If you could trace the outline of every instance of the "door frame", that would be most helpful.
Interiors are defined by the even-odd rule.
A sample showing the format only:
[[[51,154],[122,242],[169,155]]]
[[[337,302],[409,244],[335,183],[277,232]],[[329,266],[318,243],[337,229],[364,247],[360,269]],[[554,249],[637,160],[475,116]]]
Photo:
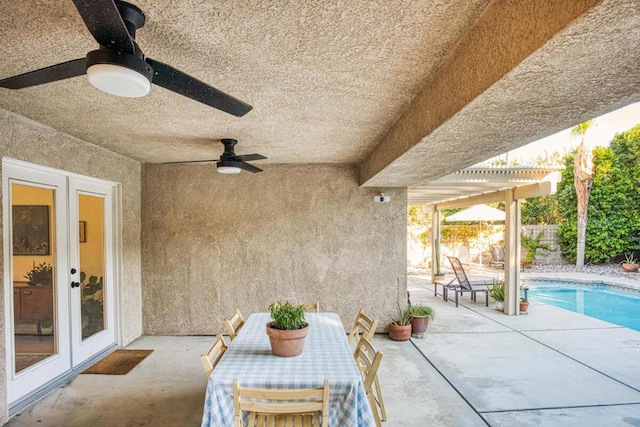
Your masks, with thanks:
[[[3,258],[4,262],[3,281],[5,300],[4,330],[7,335],[5,340],[6,348],[5,369],[7,385],[13,378],[13,356],[9,353],[14,352],[12,319],[13,309],[13,287],[11,249],[9,245],[11,239],[7,238],[10,227],[8,210],[9,202],[9,178],[5,171],[5,166],[14,167],[36,174],[51,174],[65,179],[65,198],[69,197],[69,182],[71,178],[87,182],[92,182],[112,186],[113,232],[113,264],[114,318],[115,323],[114,334],[115,346],[122,346],[123,336],[122,306],[123,302],[122,291],[123,264],[122,255],[122,189],[119,183],[78,174],[45,166],[35,164],[7,157],[2,157],[3,219]],[[39,398],[53,388],[57,387],[75,376],[96,360],[112,350],[112,346],[98,353],[84,363],[77,366],[70,365],[70,369],[45,384],[18,398],[7,402],[10,415],[22,409]],[[68,286],[71,281],[71,276],[68,268],[59,268],[57,274],[58,282],[63,286]],[[66,227],[64,238],[66,248],[65,259],[69,259],[67,238],[70,228],[68,211],[65,211]],[[68,327],[71,332],[70,316],[67,317]],[[68,210],[69,206],[68,200],[63,209]],[[71,344],[69,340],[68,347],[71,352]]]

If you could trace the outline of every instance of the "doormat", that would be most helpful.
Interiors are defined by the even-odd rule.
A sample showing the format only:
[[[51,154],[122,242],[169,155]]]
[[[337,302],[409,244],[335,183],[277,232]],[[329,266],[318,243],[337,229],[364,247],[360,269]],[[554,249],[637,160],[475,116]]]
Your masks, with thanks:
[[[81,373],[85,374],[125,375],[150,354],[154,350],[139,350],[119,349],[110,354]]]

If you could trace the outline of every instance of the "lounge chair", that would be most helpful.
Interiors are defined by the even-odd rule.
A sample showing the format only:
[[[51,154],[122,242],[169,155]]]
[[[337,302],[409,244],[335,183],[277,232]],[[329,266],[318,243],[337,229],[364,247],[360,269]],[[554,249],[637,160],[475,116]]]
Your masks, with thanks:
[[[458,258],[449,256],[448,258],[454,271],[455,277],[454,281],[449,282],[449,284],[443,285],[443,298],[446,302],[448,299],[448,292],[452,289],[455,293],[455,301],[456,307],[458,306],[459,296],[466,292],[470,292],[472,301],[476,301],[476,295],[478,292],[485,293],[486,301],[485,305],[488,306],[488,291],[487,287],[490,283],[484,280],[478,281],[470,281],[464,271],[462,264]],[[453,283],[455,281],[459,282],[457,284]]]
[[[469,267],[477,267],[481,268],[483,267],[482,263],[473,261],[468,247],[463,245],[461,245],[454,248],[452,256],[458,258],[461,264],[465,265]]]
[[[492,245],[490,249],[491,249],[491,254],[492,258],[490,262],[490,266],[498,268],[504,268],[505,262],[505,255],[504,246],[498,245]]]

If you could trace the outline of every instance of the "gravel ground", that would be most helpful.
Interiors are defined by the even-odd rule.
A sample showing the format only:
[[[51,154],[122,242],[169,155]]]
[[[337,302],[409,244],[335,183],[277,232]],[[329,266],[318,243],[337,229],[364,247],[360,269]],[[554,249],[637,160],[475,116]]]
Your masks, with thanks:
[[[535,264],[525,271],[527,273],[580,273],[600,275],[606,277],[617,277],[634,280],[640,282],[640,273],[623,273],[620,264],[609,264],[589,265],[579,269],[574,265],[569,264],[553,265],[545,265]],[[408,267],[408,274],[418,274],[423,275],[432,274],[429,269],[417,267]],[[465,266],[465,271],[469,274],[477,274],[483,271],[478,268]],[[485,267],[484,273],[494,270]],[[452,273],[448,270],[445,270],[445,273]]]

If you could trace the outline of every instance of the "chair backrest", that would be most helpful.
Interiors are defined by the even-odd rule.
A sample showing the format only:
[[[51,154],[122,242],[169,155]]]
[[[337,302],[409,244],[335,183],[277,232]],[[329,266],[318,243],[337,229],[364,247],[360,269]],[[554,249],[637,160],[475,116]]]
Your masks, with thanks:
[[[377,326],[377,320],[372,319],[371,317],[365,314],[363,309],[360,309],[356,318],[356,320],[352,329],[348,336],[348,341],[350,344],[354,338],[357,344],[362,336],[366,337],[368,340],[372,340]]]
[[[491,249],[492,261],[499,262],[504,262],[504,261],[505,256],[504,247],[500,245],[492,245],[490,249]]]
[[[460,261],[465,263],[470,264],[472,263],[471,258],[468,247],[463,245],[459,245],[461,246],[457,246],[454,250],[454,253],[455,257],[459,259]]]
[[[243,412],[248,412],[248,427],[263,426],[291,426],[328,427],[329,384],[325,379],[323,387],[300,389],[272,389],[246,388],[240,387],[236,379],[233,386],[234,402],[235,427],[244,427],[243,418]]]
[[[218,334],[215,342],[208,352],[200,356],[201,361],[207,378],[210,376],[213,370],[222,356],[225,352],[227,348],[226,342],[221,334]]]
[[[471,286],[466,274],[464,271],[462,264],[458,258],[450,256],[448,258],[451,264],[454,271],[455,276],[461,287],[461,288],[471,290]]]
[[[358,344],[354,355],[356,363],[360,370],[365,391],[374,415],[374,419],[378,427],[381,425],[381,414],[378,412],[381,408],[375,397],[375,393],[373,387],[377,377],[377,372],[381,362],[383,354],[375,349],[372,343],[366,337],[362,337]]]
[[[317,302],[313,304],[307,304],[303,305],[305,311],[314,311],[318,313],[320,312],[320,310],[319,301],[315,301]]]
[[[244,320],[239,310],[240,309],[236,309],[234,316],[230,319],[225,320],[225,326],[229,335],[231,340],[235,338],[237,334],[244,324]]]

